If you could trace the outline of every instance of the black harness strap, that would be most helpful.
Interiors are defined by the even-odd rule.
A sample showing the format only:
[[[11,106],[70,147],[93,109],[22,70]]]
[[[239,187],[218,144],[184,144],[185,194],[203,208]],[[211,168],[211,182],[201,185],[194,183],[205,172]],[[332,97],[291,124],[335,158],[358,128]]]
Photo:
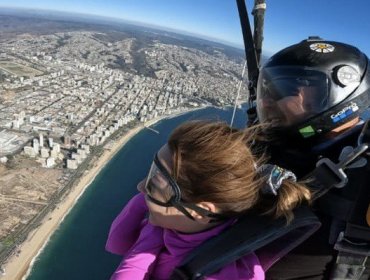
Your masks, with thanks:
[[[370,279],[370,262],[369,258],[370,254],[370,228],[366,222],[366,208],[369,207],[370,199],[370,190],[369,186],[370,170],[370,163],[368,162],[366,166],[357,170],[349,170],[355,172],[352,177],[349,172],[349,184],[345,187],[353,189],[356,188],[355,193],[348,197],[348,205],[353,205],[348,210],[348,212],[339,217],[343,224],[339,231],[339,235],[333,248],[338,252],[335,264],[332,269],[331,279],[337,280],[342,279],[360,280],[365,279]],[[338,206],[334,208],[333,214],[338,220],[338,213],[335,211],[343,208]],[[326,195],[324,200],[327,200]]]
[[[241,24],[242,31],[245,49],[245,53],[247,61],[249,82],[256,83],[258,78],[259,70],[258,62],[255,47],[252,33],[249,19],[247,9],[245,4],[245,0],[236,0],[238,8],[239,16]]]
[[[325,186],[319,197],[333,187],[337,187],[338,189],[320,198],[318,202],[322,211],[333,217],[332,228],[329,241],[335,241],[334,249],[337,251],[336,261],[331,270],[330,279],[337,280],[348,279],[355,280],[370,279],[369,263],[370,249],[370,228],[366,222],[366,212],[370,202],[370,190],[369,186],[370,172],[370,166],[369,157],[359,157],[367,152],[370,140],[370,135],[369,120],[364,125],[358,140],[358,146],[348,155],[337,164],[329,163],[329,168],[323,167],[327,170],[318,176],[320,172],[314,172],[314,180],[313,184],[318,183],[318,186]],[[356,164],[356,161],[351,165],[350,163],[356,160],[360,163],[360,158],[364,164]],[[342,170],[346,168],[349,168],[346,175]],[[337,177],[337,179],[327,179],[331,177]],[[345,177],[341,177],[343,173]]]
[[[236,0],[238,9],[239,15],[242,31],[246,57],[248,70],[248,82],[249,80],[248,89],[249,90],[248,105],[249,107],[247,111],[248,119],[248,126],[253,124],[257,121],[257,117],[256,108],[254,102],[256,99],[256,94],[257,82],[259,74],[259,62],[262,45],[263,36],[262,34],[263,30],[264,14],[266,4],[264,0],[258,0],[258,7],[254,10],[255,14],[255,38],[253,38],[251,27],[245,2],[245,0]]]
[[[341,280],[345,279],[356,280],[369,280],[368,275],[364,275],[366,268],[367,264],[367,257],[356,254],[347,253],[343,252],[340,252],[337,257],[336,262],[333,267],[331,276],[330,277],[331,280]]]
[[[192,252],[174,272],[171,278],[175,280],[194,279],[200,279],[215,272],[226,265],[252,252],[256,252],[265,271],[275,262],[310,236],[319,227],[320,223],[316,216],[307,208],[302,206],[294,210],[295,219],[288,226],[283,218],[275,220],[267,216],[259,216],[255,214],[246,215],[240,218],[236,224],[218,236],[206,242]],[[306,177],[311,179],[310,185],[316,192],[316,200],[333,188],[341,191],[349,180],[343,170],[352,164],[356,164],[356,160],[368,150],[368,143],[360,144],[351,152],[342,157],[338,164],[328,159],[323,159],[319,161],[315,170]],[[352,279],[361,279],[365,266],[370,251],[368,244],[354,243],[352,239],[346,239],[359,231],[357,227],[350,223],[351,219],[347,220],[345,231],[335,245],[335,249],[339,251],[337,261],[332,275],[333,279],[339,279],[338,277],[351,275]],[[344,206],[341,218],[350,217],[349,212],[354,206],[354,200],[338,205]],[[332,210],[334,216],[338,216],[337,209],[339,200],[333,199]],[[335,194],[329,193],[326,198],[335,198]]]
[[[262,50],[263,35],[264,25],[264,16],[266,8],[266,5],[265,0],[255,0],[255,5],[252,14],[254,17],[254,36],[253,36],[257,59],[258,64],[260,65],[260,62]]]
[[[329,191],[330,189],[335,188],[342,189],[348,182],[348,178],[344,171],[347,166],[368,150],[369,145],[366,143],[364,143],[353,149],[353,151],[345,156],[339,163],[335,163],[327,158],[323,158],[318,161],[315,169],[304,178],[304,179],[308,180],[308,184],[315,193],[313,194],[315,195],[314,199],[318,199]]]
[[[254,214],[243,216],[230,228],[222,234],[207,241],[195,250],[184,260],[180,266],[175,269],[170,279],[174,280],[195,279],[200,279],[217,271],[226,265],[235,261],[248,254],[256,251],[267,245],[266,250],[262,250],[257,253],[264,269],[268,268],[277,260],[306,239],[319,228],[320,223],[317,217],[312,213],[308,207],[303,206],[298,208],[294,211],[294,220],[287,226],[285,218],[276,219],[266,216],[258,216]],[[282,242],[283,240],[288,242]]]
[[[369,261],[370,251],[370,244],[360,240],[356,241],[352,240],[348,237],[346,237],[345,233],[341,232],[336,243],[334,247],[338,252],[335,263],[331,271],[330,279],[335,280],[339,280],[348,279],[355,280],[370,279],[370,271],[365,271],[370,265]]]

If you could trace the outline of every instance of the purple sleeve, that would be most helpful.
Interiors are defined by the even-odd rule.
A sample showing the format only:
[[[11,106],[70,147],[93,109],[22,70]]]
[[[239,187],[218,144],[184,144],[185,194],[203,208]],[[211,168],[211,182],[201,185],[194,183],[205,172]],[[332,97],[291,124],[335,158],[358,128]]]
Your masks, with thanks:
[[[251,254],[247,255],[236,261],[224,267],[217,272],[211,275],[204,278],[206,280],[226,280],[230,279],[249,280],[265,280],[265,274],[260,264],[259,260],[255,254],[251,253]]]
[[[109,234],[106,245],[106,250],[112,253],[120,255],[124,255],[133,245],[137,239],[141,230],[143,221],[145,217],[148,210],[147,206],[145,202],[145,198],[143,194],[139,193],[132,198],[127,204],[121,212],[115,219],[112,224],[110,229]]]
[[[163,247],[163,229],[152,225],[147,222],[142,229],[139,238],[124,258],[114,273],[111,277],[111,280],[118,280],[133,279],[138,280],[150,278],[149,277],[151,269],[155,264],[155,261],[159,253]]]
[[[110,280],[124,280],[133,279],[137,280],[146,279],[147,277],[148,269],[146,268],[141,268],[140,266],[141,258],[146,260],[153,259],[154,261],[154,257],[150,254],[141,254],[132,259],[133,262],[139,263],[139,266],[135,266],[133,263],[129,262],[129,263],[124,259],[111,277]]]

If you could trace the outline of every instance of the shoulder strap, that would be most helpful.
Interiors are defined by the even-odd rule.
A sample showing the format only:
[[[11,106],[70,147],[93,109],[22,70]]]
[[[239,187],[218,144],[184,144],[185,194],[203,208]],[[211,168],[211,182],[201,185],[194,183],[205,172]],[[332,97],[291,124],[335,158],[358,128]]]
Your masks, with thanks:
[[[308,207],[303,206],[296,209],[294,212],[295,217],[291,223],[287,226],[285,218],[275,219],[267,216],[247,215],[240,218],[236,224],[218,236],[207,241],[192,252],[172,274],[171,279],[175,280],[186,279],[200,279],[215,272],[226,265],[233,262],[242,257],[259,249],[261,250],[257,253],[264,269],[267,269],[276,261],[306,239],[319,228],[320,224],[319,220],[311,211]],[[266,251],[261,248],[268,244]]]
[[[304,178],[308,180],[308,184],[315,193],[314,199],[316,199],[327,193],[330,189],[335,188],[339,189],[344,187],[348,182],[347,176],[344,171],[351,163],[368,150],[369,144],[364,142],[355,148],[351,152],[347,154],[337,163],[335,163],[328,158],[323,158],[318,161],[315,169]]]
[[[363,126],[362,130],[358,138],[357,147],[343,147],[342,153],[339,159],[339,163],[335,163],[328,158],[322,158],[316,163],[316,167],[313,171],[306,175],[304,179],[309,179],[309,186],[315,191],[315,195],[314,199],[319,198],[333,188],[343,188],[348,182],[348,178],[344,171],[348,167],[350,167],[353,162],[358,159],[363,154],[368,151],[370,144],[370,122],[368,119]],[[344,153],[346,148],[350,148],[349,152]]]
[[[370,205],[370,195],[369,180],[370,164],[369,159],[358,157],[367,151],[370,141],[370,129],[368,120],[363,127],[358,139],[358,146],[337,164],[329,163],[333,168],[327,168],[325,164],[316,168],[313,173],[313,182],[309,185],[319,187],[321,194],[315,198],[318,198],[332,187],[343,188],[343,190],[328,193],[318,201],[321,206],[322,211],[340,221],[339,228],[334,222],[332,225],[332,231],[330,235],[330,243],[335,243],[334,248],[337,252],[336,260],[331,269],[330,279],[336,280],[345,279],[351,279],[355,280],[366,279],[370,278],[369,271],[370,263],[369,259],[370,253],[370,224],[366,222],[367,209]],[[350,167],[352,172],[348,172],[349,180],[343,170]],[[339,171],[344,177],[337,179],[342,175],[336,176]],[[335,180],[327,178],[338,178]],[[357,162],[351,163],[356,159]]]

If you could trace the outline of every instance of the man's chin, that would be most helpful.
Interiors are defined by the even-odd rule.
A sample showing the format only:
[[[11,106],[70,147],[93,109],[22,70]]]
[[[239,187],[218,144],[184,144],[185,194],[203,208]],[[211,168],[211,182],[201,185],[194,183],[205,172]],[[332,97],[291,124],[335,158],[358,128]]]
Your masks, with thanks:
[[[284,126],[286,122],[286,120],[280,117],[275,117],[277,118],[272,118],[266,119],[265,123],[269,124],[270,127],[274,128]]]

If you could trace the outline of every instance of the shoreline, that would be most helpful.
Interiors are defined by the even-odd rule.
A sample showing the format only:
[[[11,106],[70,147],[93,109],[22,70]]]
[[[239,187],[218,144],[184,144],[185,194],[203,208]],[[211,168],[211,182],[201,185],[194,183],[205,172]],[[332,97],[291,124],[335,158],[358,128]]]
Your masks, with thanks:
[[[62,201],[56,205],[56,207],[45,216],[41,225],[30,232],[26,240],[22,242],[17,250],[20,254],[13,254],[3,265],[6,275],[0,275],[0,280],[18,280],[25,279],[29,274],[36,259],[42,252],[53,233],[57,230],[64,219],[95,178],[105,166],[125,145],[129,140],[142,130],[155,124],[165,119],[171,118],[196,110],[206,108],[201,107],[178,112],[168,115],[164,115],[140,124],[132,129],[115,141],[113,145],[104,151],[95,164],[82,176],[78,180]],[[108,140],[104,145],[110,141]]]

